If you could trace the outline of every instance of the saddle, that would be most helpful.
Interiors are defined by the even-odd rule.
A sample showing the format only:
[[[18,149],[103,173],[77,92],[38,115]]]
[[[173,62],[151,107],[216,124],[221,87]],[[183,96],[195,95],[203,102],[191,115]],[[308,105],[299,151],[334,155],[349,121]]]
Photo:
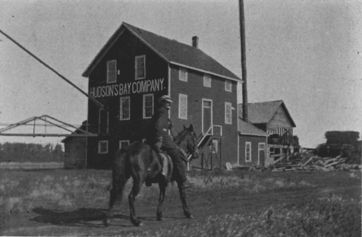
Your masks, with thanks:
[[[158,182],[157,178],[162,178],[166,179],[164,181],[168,182],[172,179],[173,163],[171,157],[166,153],[164,152],[158,153],[154,150],[153,149],[152,156],[159,161],[160,167],[157,168],[151,167],[148,168],[147,171],[148,172],[146,180],[146,186],[151,186],[153,182]]]

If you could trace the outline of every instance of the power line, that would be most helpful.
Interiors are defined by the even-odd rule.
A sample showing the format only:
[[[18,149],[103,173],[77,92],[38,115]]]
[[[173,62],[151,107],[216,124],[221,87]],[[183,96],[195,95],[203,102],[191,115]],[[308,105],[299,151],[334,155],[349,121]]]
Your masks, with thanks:
[[[0,33],[1,33],[15,44],[22,49],[36,60],[53,72],[72,86],[95,103],[102,109],[104,108],[104,105],[97,100],[93,97],[89,95],[76,85],[64,76],[58,72],[53,68],[46,63],[31,52],[7,34],[0,29]]]

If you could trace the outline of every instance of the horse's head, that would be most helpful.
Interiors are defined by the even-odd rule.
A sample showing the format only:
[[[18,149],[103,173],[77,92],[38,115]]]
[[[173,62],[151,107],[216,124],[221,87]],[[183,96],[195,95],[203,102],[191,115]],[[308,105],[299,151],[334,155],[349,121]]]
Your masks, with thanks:
[[[191,159],[194,159],[198,157],[197,140],[197,136],[194,130],[192,125],[188,126],[190,127],[186,127],[184,126],[182,131],[175,137],[175,143],[181,147],[188,155],[191,155]]]

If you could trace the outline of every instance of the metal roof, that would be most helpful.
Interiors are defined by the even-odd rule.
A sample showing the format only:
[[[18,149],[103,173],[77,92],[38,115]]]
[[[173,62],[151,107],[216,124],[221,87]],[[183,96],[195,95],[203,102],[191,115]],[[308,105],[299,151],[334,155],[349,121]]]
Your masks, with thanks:
[[[280,107],[282,107],[286,113],[288,117],[288,118],[294,127],[296,126],[295,123],[289,113],[283,101],[281,100],[277,100],[275,101],[270,101],[254,103],[248,103],[248,121],[254,124],[259,124],[268,123],[273,117],[279,108]],[[240,114],[242,114],[242,104],[238,104],[239,108]]]
[[[266,137],[267,135],[267,133],[260,129],[255,126],[249,122],[245,122],[240,117],[238,120],[238,125],[239,133],[243,135],[257,136]]]
[[[124,22],[112,36],[87,68],[83,74],[83,76],[88,77],[92,71],[97,65],[105,54],[114,44],[126,29],[139,39],[161,57],[169,63],[178,66],[187,68],[231,80],[242,81],[236,75],[223,66],[221,64],[198,48],[173,40],[167,38],[131,25]]]

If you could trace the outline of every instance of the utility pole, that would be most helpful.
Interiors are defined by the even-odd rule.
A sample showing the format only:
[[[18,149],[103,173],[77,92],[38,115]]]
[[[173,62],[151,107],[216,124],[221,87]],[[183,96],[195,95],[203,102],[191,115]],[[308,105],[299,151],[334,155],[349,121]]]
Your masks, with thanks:
[[[239,7],[240,27],[240,31],[241,51],[241,57],[242,77],[242,118],[244,121],[248,121],[248,105],[247,86],[247,80],[246,59],[246,53],[245,32],[245,24],[244,9],[244,5],[243,0],[239,0]]]

